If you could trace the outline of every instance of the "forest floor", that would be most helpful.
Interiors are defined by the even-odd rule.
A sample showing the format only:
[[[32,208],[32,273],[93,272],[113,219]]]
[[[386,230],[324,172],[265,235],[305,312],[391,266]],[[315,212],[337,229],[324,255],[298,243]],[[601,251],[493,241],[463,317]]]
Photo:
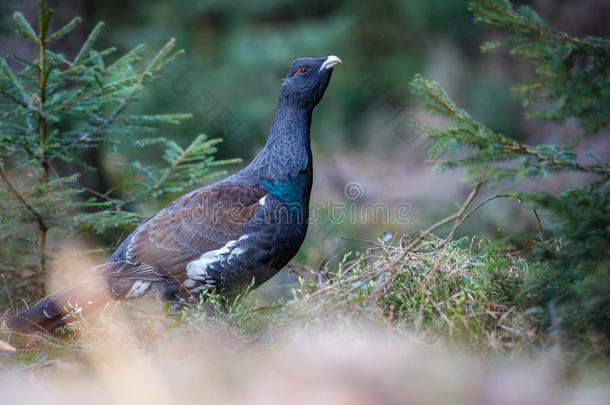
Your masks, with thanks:
[[[0,329],[0,390],[3,404],[32,403],[59,404],[219,403],[370,404],[606,404],[610,394],[610,370],[603,356],[596,357],[595,347],[588,348],[588,358],[568,349],[564,342],[546,339],[511,295],[510,286],[528,271],[525,261],[511,256],[490,256],[484,241],[462,239],[444,246],[442,240],[429,235],[416,250],[408,250],[408,241],[372,242],[370,248],[338,257],[335,273],[298,266],[291,269],[300,276],[290,295],[273,301],[258,290],[235,302],[228,302],[212,294],[207,301],[180,308],[162,307],[152,302],[111,304],[96,319],[82,320],[52,335],[21,335]],[[502,275],[493,272],[502,267]]]

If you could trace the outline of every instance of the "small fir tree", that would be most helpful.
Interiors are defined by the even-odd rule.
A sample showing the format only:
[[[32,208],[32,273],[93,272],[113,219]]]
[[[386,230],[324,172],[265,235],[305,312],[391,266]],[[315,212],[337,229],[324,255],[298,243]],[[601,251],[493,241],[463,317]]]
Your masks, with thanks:
[[[42,277],[49,266],[48,236],[51,229],[62,230],[62,237],[87,228],[102,233],[111,228],[136,225],[143,218],[127,209],[140,203],[161,200],[169,194],[181,193],[202,184],[210,177],[220,173],[209,171],[213,167],[234,162],[234,160],[214,161],[213,156],[219,139],[208,140],[200,134],[186,149],[162,137],[150,137],[161,123],[177,124],[191,114],[161,114],[147,115],[127,113],[127,107],[143,97],[144,89],[160,77],[160,73],[182,50],[174,51],[174,38],[161,48],[147,63],[140,63],[146,46],[140,45],[109,62],[110,56],[117,51],[113,47],[99,51],[93,48],[105,23],[97,23],[74,58],[52,50],[53,43],[74,29],[81,22],[78,17],[53,32],[51,28],[52,10],[46,8],[42,0],[38,4],[38,24],[35,30],[19,11],[13,14],[19,36],[35,44],[38,57],[32,61],[8,55],[19,68],[13,70],[5,58],[0,58],[0,178],[0,269],[5,284],[12,285],[14,296],[24,296],[24,290],[15,287],[29,287],[30,296],[42,293]],[[136,161],[122,166],[126,179],[122,187],[103,193],[85,189],[78,184],[79,172],[60,174],[56,169],[57,163],[72,163],[68,167],[80,166],[82,170],[99,170],[87,165],[82,156],[83,149],[104,147],[116,151],[119,146],[128,144],[143,147],[155,143],[164,144],[166,149],[163,155],[166,165],[162,167],[145,166]]]
[[[440,161],[437,169],[444,170],[462,167],[467,168],[467,178],[476,183],[485,182],[494,184],[503,179],[518,181],[526,177],[546,178],[549,173],[572,171],[594,174],[594,180],[589,184],[568,189],[559,195],[537,192],[508,191],[533,209],[547,213],[540,232],[527,235],[521,241],[533,245],[530,257],[533,270],[521,290],[521,297],[544,328],[562,341],[578,338],[608,343],[610,336],[610,191],[610,163],[602,161],[593,151],[581,157],[567,147],[558,145],[526,145],[505,136],[476,121],[465,111],[456,106],[445,91],[436,83],[417,75],[411,84],[413,92],[420,98],[428,112],[446,118],[449,123],[443,128],[420,126],[425,136],[431,140],[430,156],[437,160],[453,150],[467,151],[465,159]],[[527,6],[516,8],[507,0],[477,0],[469,3],[476,22],[506,32],[505,38],[485,43],[482,47],[483,52],[511,46],[511,54],[531,59],[535,69],[534,80],[511,89],[522,99],[530,117],[550,119],[560,123],[571,117],[577,119],[585,133],[590,134],[607,127],[610,119],[610,41],[599,38],[575,38],[567,34],[551,30],[534,10]],[[578,141],[580,134],[573,134],[572,145]]]

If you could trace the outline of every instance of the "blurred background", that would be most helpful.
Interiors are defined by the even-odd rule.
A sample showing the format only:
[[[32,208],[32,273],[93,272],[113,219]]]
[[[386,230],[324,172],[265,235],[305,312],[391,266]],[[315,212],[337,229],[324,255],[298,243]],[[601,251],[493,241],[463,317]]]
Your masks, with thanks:
[[[483,55],[479,49],[480,44],[499,35],[474,25],[465,0],[367,0],[363,1],[301,0],[250,1],[190,0],[169,1],[163,0],[48,0],[48,5],[55,9],[55,27],[78,15],[84,19],[79,29],[57,44],[61,51],[72,58],[98,20],[107,22],[96,49],[117,46],[120,54],[144,42],[152,54],[173,36],[186,54],[178,58],[135,109],[148,113],[193,112],[194,117],[178,127],[163,127],[164,135],[184,146],[199,133],[223,138],[217,158],[241,157],[246,164],[264,144],[275,111],[280,83],[291,60],[303,56],[339,55],[345,64],[338,66],[324,98],[314,113],[312,136],[315,175],[312,202],[312,222],[307,240],[294,262],[316,268],[354,246],[363,246],[346,238],[377,239],[385,233],[400,235],[429,225],[453,211],[469,190],[458,172],[435,174],[426,156],[426,143],[414,128],[414,123],[443,124],[425,115],[410,94],[408,85],[416,72],[440,83],[454,100],[480,122],[508,136],[531,144],[556,143],[581,130],[571,121],[561,126],[535,120],[525,120],[520,101],[510,94],[510,86],[526,81],[531,75],[531,65],[501,52]],[[538,0],[529,2],[554,29],[578,35],[610,36],[610,2],[603,0]],[[460,229],[461,235],[479,233],[493,238],[497,233],[525,230],[534,226],[534,216],[512,201],[497,201],[481,210]],[[112,164],[133,160],[158,162],[160,150],[150,149],[123,149],[114,155],[104,151],[91,151],[87,161],[102,170],[82,176],[89,187],[103,192],[121,181],[121,174]],[[33,51],[14,35],[10,12],[19,8],[30,21],[35,21],[36,1],[2,0],[0,7],[0,53],[31,57]],[[584,138],[576,150],[594,150],[607,161],[609,150],[601,134]],[[544,184],[548,190],[558,192],[584,179],[565,175]],[[336,220],[334,208],[347,212],[346,220]],[[540,182],[527,181],[520,187],[541,188]],[[162,207],[137,207],[149,215]],[[290,275],[283,274],[276,283],[290,282]],[[206,108],[201,108],[201,99],[207,100]]]

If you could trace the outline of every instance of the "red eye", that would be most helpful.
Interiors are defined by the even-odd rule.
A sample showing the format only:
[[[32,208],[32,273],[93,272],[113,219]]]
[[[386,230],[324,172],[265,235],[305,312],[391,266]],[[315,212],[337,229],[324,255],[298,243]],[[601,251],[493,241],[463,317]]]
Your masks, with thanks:
[[[297,69],[294,75],[296,75],[300,73],[303,74],[307,73],[311,68],[311,66],[302,66]]]

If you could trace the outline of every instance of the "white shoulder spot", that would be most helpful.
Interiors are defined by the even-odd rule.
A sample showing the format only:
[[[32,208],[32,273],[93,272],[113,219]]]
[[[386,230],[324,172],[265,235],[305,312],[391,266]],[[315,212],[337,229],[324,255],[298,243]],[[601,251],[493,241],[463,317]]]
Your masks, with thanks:
[[[259,203],[261,206],[265,206],[267,196],[269,195],[267,193],[265,196],[260,199],[259,198]]]

